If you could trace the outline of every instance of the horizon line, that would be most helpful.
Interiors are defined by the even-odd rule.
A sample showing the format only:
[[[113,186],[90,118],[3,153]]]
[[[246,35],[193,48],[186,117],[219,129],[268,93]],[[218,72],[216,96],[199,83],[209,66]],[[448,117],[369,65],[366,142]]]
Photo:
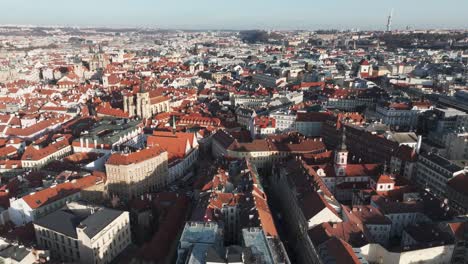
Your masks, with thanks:
[[[386,31],[385,28],[379,29],[362,29],[359,27],[342,28],[340,29],[336,27],[327,27],[311,29],[298,28],[282,29],[248,27],[242,28],[205,28],[201,27],[197,28],[171,27],[162,27],[142,25],[141,26],[111,25],[68,25],[64,24],[56,25],[49,24],[45,25],[37,24],[0,24],[0,27],[27,27],[32,28],[36,27],[53,28],[66,28],[89,29],[101,29],[99,28],[108,29],[140,29],[163,30],[186,31],[240,31],[253,30],[276,31],[325,31],[339,31],[337,32],[350,31],[361,32],[366,31],[375,32]],[[463,27],[430,27],[426,28],[422,27],[410,27],[409,29],[405,27],[396,27],[390,32],[401,31],[417,31],[421,30],[426,31],[436,30],[459,31],[468,31],[468,26]]]

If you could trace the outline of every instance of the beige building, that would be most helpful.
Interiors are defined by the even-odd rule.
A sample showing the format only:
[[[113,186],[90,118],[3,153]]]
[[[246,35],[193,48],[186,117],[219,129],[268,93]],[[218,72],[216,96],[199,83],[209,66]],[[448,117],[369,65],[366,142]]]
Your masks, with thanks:
[[[115,195],[122,199],[128,200],[149,192],[153,192],[162,187],[168,184],[169,180],[168,163],[168,153],[158,146],[153,146],[139,151],[127,154],[121,153],[112,154],[105,165],[107,177],[107,189],[110,196]]]
[[[65,207],[46,216],[34,222],[34,226],[37,242],[40,247],[50,250],[51,258],[57,261],[96,264],[105,263],[109,263],[125,249],[131,244],[131,237],[129,213],[124,211],[120,211],[106,208],[86,205],[79,203],[69,203]]]

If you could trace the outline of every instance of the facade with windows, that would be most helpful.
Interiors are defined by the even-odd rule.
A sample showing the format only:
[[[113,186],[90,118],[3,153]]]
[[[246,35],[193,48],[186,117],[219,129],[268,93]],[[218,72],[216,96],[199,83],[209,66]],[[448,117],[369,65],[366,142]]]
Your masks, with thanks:
[[[120,211],[101,207],[90,206],[77,203],[70,203],[65,207],[34,222],[34,226],[37,242],[40,247],[50,250],[51,258],[59,261],[68,262],[90,263],[94,264],[109,263],[125,249],[131,244],[131,237],[129,213],[124,211]]]
[[[437,154],[433,153],[421,153],[418,159],[417,166],[416,182],[423,188],[428,188],[435,194],[441,196],[445,196],[447,188],[447,182],[451,179],[458,175],[465,173],[465,168],[459,165],[455,162],[447,159]]]
[[[105,166],[106,170],[108,191],[110,195],[117,195],[122,199],[129,200],[143,194],[154,191],[165,186],[169,183],[168,160],[168,153],[159,147],[153,147],[127,154],[118,153],[111,155]]]

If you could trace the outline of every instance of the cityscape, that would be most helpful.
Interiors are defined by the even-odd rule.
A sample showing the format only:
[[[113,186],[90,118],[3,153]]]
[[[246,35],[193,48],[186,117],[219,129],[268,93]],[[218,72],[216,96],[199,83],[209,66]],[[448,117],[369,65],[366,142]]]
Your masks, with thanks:
[[[440,8],[439,4],[418,7],[429,16],[405,17],[414,5],[397,0],[379,16],[363,13],[347,16],[334,0],[336,21],[323,21],[304,11],[283,2],[284,15],[276,17],[279,6],[266,7],[265,1],[256,2],[244,13],[233,3],[207,7],[215,2],[166,4],[140,3],[141,17],[126,2],[97,18],[94,12],[104,4],[89,7],[89,22],[82,6],[73,12],[73,3],[61,3],[71,15],[49,15],[58,8],[55,0],[46,9],[35,9],[36,1],[24,0],[1,4],[0,9],[9,10],[0,21],[0,263],[179,264],[400,264],[421,263],[468,264],[468,68],[468,21],[456,15],[468,5],[452,6],[449,14],[440,9],[440,17],[428,17]],[[128,21],[115,12],[117,7],[136,16]],[[153,26],[148,26],[151,10],[160,7]],[[260,2],[271,16],[263,14],[253,20]],[[23,15],[14,10],[14,5],[30,4]],[[197,14],[206,7],[206,20]],[[168,22],[158,27],[160,16]],[[218,17],[209,16],[219,8]]]

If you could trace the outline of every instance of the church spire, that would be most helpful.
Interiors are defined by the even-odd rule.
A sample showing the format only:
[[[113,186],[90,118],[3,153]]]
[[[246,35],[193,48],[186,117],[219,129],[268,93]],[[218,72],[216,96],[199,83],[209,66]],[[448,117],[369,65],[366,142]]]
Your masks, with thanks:
[[[335,152],[335,172],[337,176],[346,176],[346,169],[347,165],[348,153],[347,149],[346,142],[345,128],[343,126],[342,137],[342,141],[340,145]]]
[[[340,151],[347,151],[346,140],[346,129],[343,125],[342,135],[341,144],[339,148]]]

